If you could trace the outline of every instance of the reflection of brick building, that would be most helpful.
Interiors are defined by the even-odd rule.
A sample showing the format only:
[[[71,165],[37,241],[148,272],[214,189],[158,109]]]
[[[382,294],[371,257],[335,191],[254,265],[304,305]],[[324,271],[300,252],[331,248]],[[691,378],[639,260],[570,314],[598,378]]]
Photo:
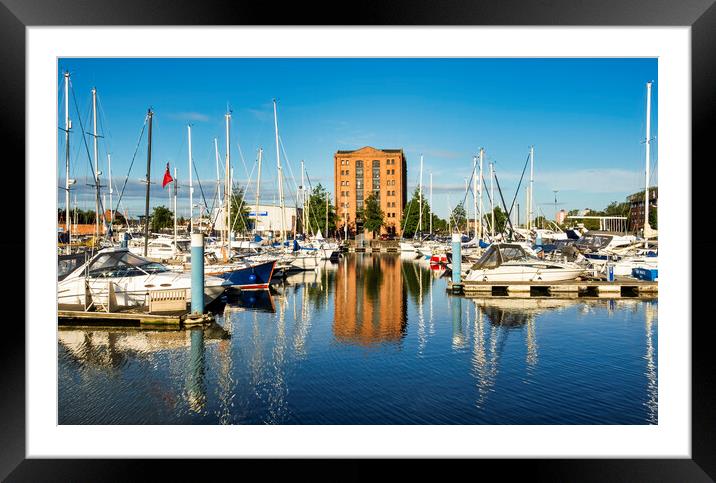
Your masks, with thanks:
[[[629,217],[630,231],[635,232],[643,229],[644,225],[644,191],[633,194],[627,197],[627,200],[630,206]],[[651,213],[655,213],[658,206],[658,187],[649,187],[649,202],[650,218],[652,217]],[[652,228],[656,228],[653,225]]]
[[[391,256],[377,256],[365,255],[343,260],[339,264],[335,282],[334,321],[333,330],[335,338],[339,341],[367,345],[388,341],[400,341],[405,334],[407,324],[406,303],[406,293],[403,283],[400,258]]]
[[[359,211],[363,209],[365,200],[372,194],[376,195],[380,202],[385,224],[380,232],[400,235],[402,214],[407,202],[407,194],[406,190],[407,176],[406,159],[402,149],[387,149],[381,150],[370,147],[365,147],[354,151],[337,151],[334,155],[334,189],[337,213],[339,217],[338,229],[342,230],[346,221],[351,232],[358,233],[362,232],[363,220],[356,216]],[[366,234],[367,238],[371,236],[370,232]]]

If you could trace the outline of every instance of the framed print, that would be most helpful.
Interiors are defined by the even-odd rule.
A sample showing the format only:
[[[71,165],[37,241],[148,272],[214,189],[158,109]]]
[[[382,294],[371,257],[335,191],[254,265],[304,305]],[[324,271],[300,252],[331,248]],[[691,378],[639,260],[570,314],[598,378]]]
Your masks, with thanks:
[[[5,103],[4,130],[25,161],[24,236],[9,236],[3,245],[10,261],[25,253],[25,324],[7,323],[3,351],[0,475],[10,481],[101,478],[109,472],[131,475],[150,458],[170,458],[181,475],[206,458],[395,458],[470,459],[509,472],[554,479],[663,479],[709,481],[716,475],[709,325],[692,314],[708,287],[696,255],[708,251],[707,235],[696,230],[709,202],[692,200],[691,193],[709,193],[691,181],[706,180],[707,141],[716,97],[716,7],[708,0],[674,6],[639,2],[472,5],[396,4],[358,8],[349,18],[307,18],[294,7],[276,13],[255,5],[195,5],[22,2],[4,0],[2,8]],[[7,161],[8,179],[20,177],[20,163]],[[350,463],[358,474],[369,470],[371,462]],[[58,280],[43,275],[58,260]],[[658,263],[658,230],[664,250]]]

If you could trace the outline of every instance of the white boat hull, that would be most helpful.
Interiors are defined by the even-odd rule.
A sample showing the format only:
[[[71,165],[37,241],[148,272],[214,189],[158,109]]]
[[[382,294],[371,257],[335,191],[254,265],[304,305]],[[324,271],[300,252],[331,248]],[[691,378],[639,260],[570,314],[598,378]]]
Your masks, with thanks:
[[[579,267],[561,268],[551,268],[536,266],[512,266],[504,265],[494,269],[487,269],[469,270],[466,275],[465,280],[469,281],[488,282],[520,282],[543,281],[547,282],[572,280],[575,279],[584,273],[583,269]]]

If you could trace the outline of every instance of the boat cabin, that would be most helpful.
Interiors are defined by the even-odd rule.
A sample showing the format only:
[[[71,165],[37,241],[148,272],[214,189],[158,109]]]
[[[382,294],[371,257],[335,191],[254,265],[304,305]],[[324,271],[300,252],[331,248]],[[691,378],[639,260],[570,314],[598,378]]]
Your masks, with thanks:
[[[582,252],[593,252],[601,250],[610,249],[623,246],[628,245],[634,242],[636,238],[632,236],[599,231],[589,231],[581,237],[575,242],[575,246]]]
[[[492,243],[487,249],[480,259],[470,269],[477,270],[494,269],[508,262],[532,262],[540,260],[531,255],[521,246],[517,244],[496,244]]]
[[[167,272],[168,268],[161,264],[147,260],[131,253],[126,249],[108,249],[110,250],[100,252],[88,262],[85,266],[81,267],[81,272],[86,274],[91,278],[114,278],[146,275],[154,273]]]

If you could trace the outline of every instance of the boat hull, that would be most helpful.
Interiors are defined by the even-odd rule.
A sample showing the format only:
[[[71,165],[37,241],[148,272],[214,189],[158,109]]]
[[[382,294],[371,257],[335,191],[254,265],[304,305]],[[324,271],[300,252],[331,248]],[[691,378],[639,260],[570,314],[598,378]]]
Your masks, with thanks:
[[[533,267],[511,266],[502,266],[495,269],[486,269],[470,270],[464,279],[468,281],[489,282],[523,282],[542,281],[549,282],[573,280],[583,274],[584,270],[580,268],[553,268]]]
[[[213,272],[208,267],[207,274],[218,277],[230,282],[232,287],[236,287],[242,290],[257,290],[268,289],[274,270],[276,261],[269,261],[233,270],[219,271]]]

